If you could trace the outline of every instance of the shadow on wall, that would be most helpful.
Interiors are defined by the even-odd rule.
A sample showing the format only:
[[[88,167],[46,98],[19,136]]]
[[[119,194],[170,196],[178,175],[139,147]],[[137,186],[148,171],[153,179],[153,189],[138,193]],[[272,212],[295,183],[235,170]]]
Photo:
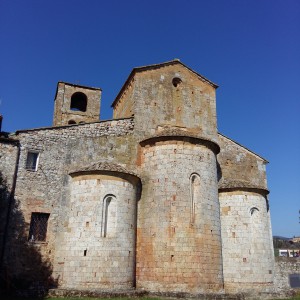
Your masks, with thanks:
[[[24,217],[19,208],[18,201],[12,197],[5,181],[0,171],[0,240],[1,244],[0,278],[0,295],[7,295],[29,297],[44,297],[49,289],[57,287],[57,281],[52,278],[52,267],[50,262],[43,259],[41,254],[37,245],[28,241],[28,229],[29,225],[25,223]]]

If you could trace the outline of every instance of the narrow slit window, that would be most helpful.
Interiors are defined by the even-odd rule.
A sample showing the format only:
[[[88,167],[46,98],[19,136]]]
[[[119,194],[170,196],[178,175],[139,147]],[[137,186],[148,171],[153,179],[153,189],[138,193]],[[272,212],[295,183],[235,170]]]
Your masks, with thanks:
[[[32,213],[31,218],[29,234],[29,241],[33,242],[40,241],[46,241],[47,229],[48,225],[48,221],[50,214],[48,213]]]
[[[200,177],[199,175],[194,173],[194,174],[191,175],[190,180],[190,213],[191,217],[190,220],[191,224],[194,224],[196,219],[197,209],[199,205],[200,189]]]
[[[101,232],[101,236],[104,237],[111,236],[115,233],[116,223],[116,201],[115,196],[111,195],[106,195],[103,200],[102,209],[102,217]]]
[[[38,164],[39,158],[39,153],[35,151],[28,151],[27,155],[26,164],[26,169],[32,171],[37,171]]]

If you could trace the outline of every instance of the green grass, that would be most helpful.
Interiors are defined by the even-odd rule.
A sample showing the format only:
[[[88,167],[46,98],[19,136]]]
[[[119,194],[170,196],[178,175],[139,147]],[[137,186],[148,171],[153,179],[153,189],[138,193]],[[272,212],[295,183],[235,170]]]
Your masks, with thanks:
[[[154,297],[125,297],[101,298],[83,297],[48,297],[44,299],[47,300],[135,300],[162,300],[162,298]]]

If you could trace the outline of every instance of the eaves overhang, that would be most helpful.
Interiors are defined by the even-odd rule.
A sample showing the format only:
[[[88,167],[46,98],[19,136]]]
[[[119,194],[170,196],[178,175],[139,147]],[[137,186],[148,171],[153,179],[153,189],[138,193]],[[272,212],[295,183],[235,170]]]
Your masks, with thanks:
[[[144,140],[140,141],[140,145],[143,146],[148,145],[146,144],[151,144],[162,141],[169,141],[173,140],[180,141],[189,142],[193,144],[200,144],[204,145],[209,148],[217,155],[220,151],[220,146],[214,141],[206,137],[201,136],[192,134],[192,133],[184,131],[185,130],[176,129],[172,128],[172,129],[165,130],[158,133],[154,135],[146,137]]]
[[[109,176],[119,177],[135,183],[140,182],[140,178],[136,172],[128,168],[123,167],[119,164],[114,163],[110,161],[100,161],[98,162],[88,166],[82,167],[78,169],[70,170],[69,174],[71,177],[75,177],[83,175],[98,174],[111,175]]]

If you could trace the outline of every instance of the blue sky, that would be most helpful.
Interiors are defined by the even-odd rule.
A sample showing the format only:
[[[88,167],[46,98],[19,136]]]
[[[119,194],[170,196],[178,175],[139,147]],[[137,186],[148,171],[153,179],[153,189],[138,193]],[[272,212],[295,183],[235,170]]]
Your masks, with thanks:
[[[299,212],[300,206],[300,62],[300,0],[211,0],[207,1],[151,0],[106,1],[96,0],[81,1],[69,0],[34,1],[30,0],[0,0],[0,112],[4,117],[2,130],[9,131],[48,126],[52,124],[54,98],[57,81],[63,81],[103,88],[101,119],[110,119],[112,115],[111,104],[133,67],[158,63],[178,58],[187,65],[220,86],[217,93],[218,128],[220,132],[244,145],[265,158],[270,162],[267,167],[273,235],[300,236]]]

